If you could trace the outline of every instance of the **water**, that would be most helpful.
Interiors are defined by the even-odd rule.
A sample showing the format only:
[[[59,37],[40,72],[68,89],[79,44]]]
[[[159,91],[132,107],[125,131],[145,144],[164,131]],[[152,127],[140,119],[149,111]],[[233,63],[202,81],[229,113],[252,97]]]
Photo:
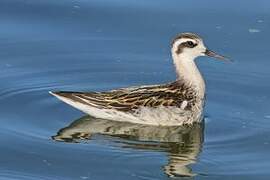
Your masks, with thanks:
[[[0,95],[0,120],[1,124],[0,131],[0,179],[111,179],[168,179],[172,178],[189,179],[269,179],[270,155],[269,156],[270,138],[270,105],[269,38],[269,2],[265,0],[255,1],[184,1],[159,1],[87,0],[42,1],[38,0],[0,0],[0,80],[1,84]],[[191,127],[159,128],[121,123],[116,123],[96,120],[64,104],[48,94],[49,90],[97,91],[137,85],[162,83],[174,80],[175,76],[169,50],[169,44],[175,33],[193,30],[203,36],[209,48],[233,58],[234,63],[224,63],[200,57],[197,62],[207,81],[207,98],[204,124]]]

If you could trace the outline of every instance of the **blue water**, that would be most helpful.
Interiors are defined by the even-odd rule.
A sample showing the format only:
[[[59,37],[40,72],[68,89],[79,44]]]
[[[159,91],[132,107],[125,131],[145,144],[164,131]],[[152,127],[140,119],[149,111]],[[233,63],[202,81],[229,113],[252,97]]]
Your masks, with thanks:
[[[0,179],[92,179],[96,180],[111,179],[168,179],[172,178],[187,179],[269,179],[270,157],[269,153],[270,143],[270,94],[269,47],[270,21],[269,0],[237,1],[232,0],[224,1],[207,0],[203,1],[178,1],[106,0],[64,0],[60,1],[50,0],[0,0],[0,7],[0,118]],[[204,123],[191,127],[159,128],[123,123],[117,123],[96,120],[59,101],[47,93],[51,90],[97,91],[137,85],[162,83],[174,80],[175,75],[170,54],[170,41],[178,32],[192,31],[200,34],[205,40],[205,44],[210,48],[233,59],[235,63],[223,63],[204,57],[196,60],[207,82],[207,97]]]

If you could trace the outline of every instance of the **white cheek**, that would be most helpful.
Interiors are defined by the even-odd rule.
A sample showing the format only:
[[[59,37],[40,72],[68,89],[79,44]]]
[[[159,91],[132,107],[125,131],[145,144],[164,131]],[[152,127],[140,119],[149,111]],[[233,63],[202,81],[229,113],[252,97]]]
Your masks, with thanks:
[[[204,52],[206,51],[206,46],[205,48],[204,44],[200,44],[196,47],[196,51],[199,55],[204,56],[205,56]]]
[[[185,48],[183,52],[181,52],[187,56],[191,57],[192,58],[196,58],[196,57],[201,55],[202,51],[202,49],[198,47],[193,47],[195,48]]]

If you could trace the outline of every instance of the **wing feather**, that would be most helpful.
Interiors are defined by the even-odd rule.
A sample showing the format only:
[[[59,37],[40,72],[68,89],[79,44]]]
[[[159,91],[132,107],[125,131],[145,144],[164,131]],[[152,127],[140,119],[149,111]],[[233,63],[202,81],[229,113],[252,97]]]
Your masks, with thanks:
[[[148,107],[169,106],[174,106],[180,108],[183,101],[187,101],[188,103],[186,107],[187,109],[191,107],[195,98],[195,94],[191,87],[186,86],[185,84],[178,81],[172,83],[163,85],[159,85],[138,87],[129,88],[116,90],[105,92],[91,92],[87,93],[77,92],[54,92],[58,95],[61,95],[71,99],[74,101],[78,101],[87,105],[101,108],[114,109],[122,111],[130,111],[135,110],[142,106]]]

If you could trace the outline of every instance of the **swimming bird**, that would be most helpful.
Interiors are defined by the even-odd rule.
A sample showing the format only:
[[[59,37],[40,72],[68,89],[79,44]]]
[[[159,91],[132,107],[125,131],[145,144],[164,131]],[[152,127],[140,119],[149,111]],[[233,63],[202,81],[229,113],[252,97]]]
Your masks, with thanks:
[[[194,60],[200,56],[207,56],[216,58],[222,60],[226,60],[226,58],[206,48],[202,38],[197,34],[187,32],[189,33],[181,33],[174,38],[171,45],[171,51],[173,62],[175,66],[177,77],[176,81],[165,84],[157,85],[151,85],[118,89],[104,92],[70,92],[66,91],[50,92],[50,93],[66,103],[94,117],[104,119],[118,121],[124,121],[143,124],[162,126],[174,126],[194,123],[202,121],[203,110],[205,98],[205,82]]]

